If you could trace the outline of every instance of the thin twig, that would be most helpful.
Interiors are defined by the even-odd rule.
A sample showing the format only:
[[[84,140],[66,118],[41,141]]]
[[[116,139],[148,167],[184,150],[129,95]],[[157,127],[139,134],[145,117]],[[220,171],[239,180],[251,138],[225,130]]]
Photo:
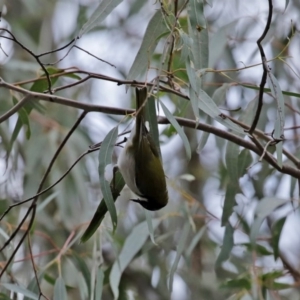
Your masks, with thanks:
[[[40,192],[47,177],[50,172],[53,165],[62,149],[68,140],[74,132],[88,112],[84,110],[80,116],[66,136],[56,151],[39,185],[38,192],[33,199],[32,203],[28,209],[27,212],[19,224],[16,230],[12,234],[9,239],[5,242],[4,246],[0,250],[0,252],[11,242],[19,231],[21,227],[25,222],[31,211],[32,212],[28,228],[25,232],[15,248],[8,261],[2,270],[0,274],[0,279],[3,274],[13,259],[16,253],[20,247],[31,229],[33,223],[35,218],[36,210],[36,205],[38,198]],[[4,217],[2,216],[0,220]]]
[[[263,101],[264,87],[266,82],[267,76],[267,72],[268,72],[266,64],[267,64],[267,60],[262,46],[261,43],[267,34],[269,30],[272,19],[273,7],[272,0],[268,0],[269,6],[269,10],[268,17],[265,28],[261,36],[257,41],[257,43],[260,53],[262,61],[263,70],[263,74],[261,80],[259,92],[258,103],[256,113],[253,122],[249,131],[249,134],[252,135],[256,127],[260,117],[261,110],[263,105]]]
[[[17,39],[8,29],[4,28],[0,28],[0,30],[1,30],[8,33],[10,36],[10,37],[2,35],[0,37],[11,40],[12,41],[19,45],[19,46],[31,55],[37,62],[43,70],[47,79],[48,85],[48,90],[51,95],[52,91],[52,84],[50,78],[49,73],[42,62],[40,61],[39,56],[35,54],[28,48],[20,42]]]

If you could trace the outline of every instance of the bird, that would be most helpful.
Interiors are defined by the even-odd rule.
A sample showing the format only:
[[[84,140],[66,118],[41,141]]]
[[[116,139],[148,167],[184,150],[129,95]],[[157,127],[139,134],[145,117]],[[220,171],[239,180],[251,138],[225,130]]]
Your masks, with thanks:
[[[127,141],[119,156],[117,163],[117,167],[122,175],[126,184],[132,192],[139,197],[136,199],[130,199],[139,204],[147,210],[154,211],[158,210],[166,206],[168,202],[168,194],[166,182],[166,178],[160,157],[158,149],[152,137],[145,124],[145,107],[148,94],[146,86],[142,88],[136,88],[136,119],[135,124]]]

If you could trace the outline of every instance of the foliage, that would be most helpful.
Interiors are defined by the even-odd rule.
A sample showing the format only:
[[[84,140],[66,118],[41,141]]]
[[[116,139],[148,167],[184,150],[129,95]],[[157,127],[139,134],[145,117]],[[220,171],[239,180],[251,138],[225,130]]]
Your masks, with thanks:
[[[1,75],[0,138],[0,170],[2,175],[0,189],[0,299],[16,299],[19,294],[29,299],[298,299],[296,287],[299,283],[299,241],[297,229],[299,222],[299,130],[298,54],[300,5],[295,1],[254,1],[250,2],[198,0],[180,1],[103,0],[99,1],[14,1],[2,1],[0,44]],[[111,168],[132,125],[135,109],[130,107],[132,89],[146,85],[148,89],[147,117],[155,143],[160,144],[169,191],[169,204],[158,212],[149,212],[129,200],[132,196],[117,172],[117,182],[113,190]]]

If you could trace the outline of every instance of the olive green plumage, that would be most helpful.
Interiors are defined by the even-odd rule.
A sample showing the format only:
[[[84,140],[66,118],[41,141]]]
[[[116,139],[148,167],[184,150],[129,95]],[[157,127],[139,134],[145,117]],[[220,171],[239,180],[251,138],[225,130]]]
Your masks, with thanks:
[[[131,200],[138,203],[148,210],[156,210],[160,209],[166,205],[168,201],[168,195],[165,176],[158,150],[152,138],[145,125],[145,102],[147,99],[147,88],[136,89],[136,107],[137,111],[135,128],[129,138],[119,160],[118,164],[125,181],[131,190],[141,198],[135,199]]]

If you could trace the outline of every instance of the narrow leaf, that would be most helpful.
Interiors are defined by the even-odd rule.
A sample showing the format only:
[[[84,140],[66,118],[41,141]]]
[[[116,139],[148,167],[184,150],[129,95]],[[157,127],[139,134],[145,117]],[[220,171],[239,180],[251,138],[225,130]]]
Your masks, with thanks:
[[[78,35],[78,38],[81,38],[83,34],[87,33],[89,31],[100,24],[112,11],[113,9],[119,5],[122,1],[123,0],[102,0],[91,16],[90,16],[88,20],[82,27]]]
[[[83,243],[90,239],[91,237],[95,232],[101,224],[108,210],[104,199],[102,199],[90,223],[88,227],[85,231],[83,235],[80,240]],[[125,182],[120,172],[119,171],[115,173],[114,186],[113,188],[113,182],[111,183],[114,202],[118,199],[118,197],[122,190],[125,185]]]
[[[27,287],[28,290],[38,295],[39,293],[39,286],[37,280],[35,276],[34,275]],[[40,284],[43,278],[44,274],[42,271],[38,276],[39,284]],[[23,300],[28,300],[32,299],[32,298],[25,296]]]
[[[7,289],[15,293],[19,293],[25,296],[30,299],[37,300],[39,299],[39,295],[36,294],[31,291],[27,290],[26,288],[16,284],[2,283],[1,282],[1,286],[2,286]]]
[[[253,245],[255,245],[256,238],[259,232],[260,227],[266,217],[276,209],[281,206],[288,202],[286,199],[274,198],[270,197],[266,197],[261,200],[256,207],[255,212],[256,217],[251,227],[250,236],[250,240]]]
[[[135,227],[127,238],[117,260],[114,263],[109,276],[109,280],[112,291],[115,299],[118,299],[119,293],[119,289],[118,289],[122,273],[145,243],[149,236],[148,226],[146,220]],[[154,230],[158,226],[161,220],[155,218],[152,222]]]
[[[248,167],[251,165],[252,161],[252,157],[249,150],[247,149],[243,149],[240,153],[238,157],[238,168],[239,176],[240,178],[244,176],[245,175],[247,171],[247,167]]]
[[[193,238],[191,242],[186,251],[186,256],[189,257],[191,256],[192,252],[203,236],[207,228],[205,227],[207,226],[203,226]]]
[[[163,21],[162,15],[160,10],[157,11],[152,18],[149,23],[146,30],[142,43],[133,63],[127,76],[127,80],[135,80],[144,73],[149,65],[153,53],[159,40],[159,38],[163,33],[167,31],[167,30]]]
[[[200,118],[200,116],[198,106],[198,98],[196,94],[190,85],[189,91],[189,95],[192,108],[193,112],[195,116],[196,121],[196,125],[198,125]]]
[[[101,267],[100,269],[99,267],[96,278],[95,291],[95,300],[101,300],[102,298],[103,287],[104,277],[104,273]]]
[[[58,277],[55,283],[54,288],[54,292],[53,299],[56,300],[67,300],[67,292],[64,281],[62,277]]]
[[[150,238],[153,244],[157,245],[154,238],[154,231],[152,221],[151,215],[150,211],[146,210],[144,210],[145,214],[148,227],[148,231],[149,231]]]
[[[229,178],[231,183],[238,185],[239,175],[238,163],[239,163],[238,159],[239,155],[239,145],[236,144],[228,141],[226,149],[226,157],[225,155],[226,165],[227,169]]]
[[[172,292],[174,275],[177,269],[178,264],[181,256],[186,246],[187,239],[190,231],[190,223],[188,222],[186,222],[183,228],[181,235],[179,239],[178,244],[176,255],[176,256],[171,268],[169,278],[169,291]]]
[[[189,3],[188,9],[189,23],[188,21],[189,27],[189,34],[192,38],[193,41],[191,49],[192,51],[192,55],[191,60],[193,61],[195,69],[199,70],[208,67],[209,52],[208,49],[208,32],[204,15],[203,6],[203,0],[191,0]]]
[[[236,202],[235,197],[238,192],[239,192],[239,188],[237,184],[233,183],[231,181],[227,184],[225,197],[224,201],[224,205],[222,215],[221,226],[225,226],[227,224],[230,217],[233,211],[234,206],[236,206]]]
[[[91,294],[91,283],[90,285],[91,277],[91,272],[84,259],[79,255],[75,252],[74,252],[71,257],[78,271],[79,272],[81,273],[85,281],[85,283],[88,289],[88,293],[90,297]]]
[[[223,239],[223,245],[220,253],[216,261],[215,268],[216,270],[220,268],[223,262],[229,259],[231,251],[234,245],[234,240],[233,236],[234,234],[234,230],[230,223],[227,223]]]
[[[153,139],[161,156],[160,150],[159,135],[157,118],[156,111],[155,103],[155,99],[152,95],[150,98],[149,96],[146,106],[146,119],[149,123],[150,132]]]
[[[110,131],[104,139],[101,146],[99,153],[99,165],[98,169],[100,180],[100,185],[104,200],[110,214],[114,231],[117,225],[117,218],[116,209],[114,203],[114,199],[112,195],[111,189],[109,184],[105,177],[105,170],[106,166],[112,163],[112,155],[115,143],[118,136],[118,125]]]
[[[189,142],[187,137],[183,130],[180,126],[177,121],[168,109],[163,103],[161,100],[160,103],[167,118],[173,126],[181,138],[182,139],[185,150],[186,151],[187,159],[190,160],[191,156],[191,150]]]
[[[245,134],[244,130],[238,125],[234,123],[229,119],[226,118],[221,112],[215,103],[209,95],[204,91],[200,89],[198,96],[200,100],[198,103],[199,103],[199,108],[209,115],[217,121],[226,127],[233,130],[238,133],[243,134]]]
[[[284,217],[280,219],[272,226],[272,238],[271,242],[274,253],[274,258],[276,261],[279,256],[279,244],[281,233],[285,223],[286,219],[286,217]]]

